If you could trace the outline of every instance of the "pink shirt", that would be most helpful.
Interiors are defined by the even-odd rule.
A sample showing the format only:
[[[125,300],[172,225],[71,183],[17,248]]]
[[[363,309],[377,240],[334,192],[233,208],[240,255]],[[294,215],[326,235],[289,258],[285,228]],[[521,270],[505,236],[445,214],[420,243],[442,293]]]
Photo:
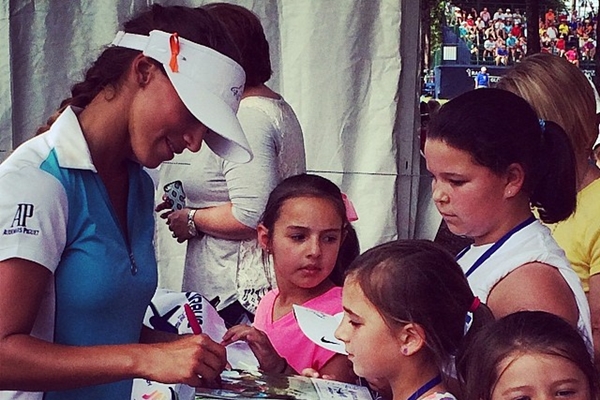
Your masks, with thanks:
[[[253,326],[266,333],[277,352],[286,359],[288,363],[296,372],[301,373],[304,368],[312,368],[318,371],[336,354],[319,346],[306,337],[300,329],[292,312],[285,315],[276,321],[272,321],[273,311],[275,301],[279,293],[278,289],[274,289],[266,294],[259,303],[256,313]],[[342,311],[342,287],[334,287],[325,293],[302,304],[302,306],[323,312],[332,315]]]
[[[566,52],[565,55],[567,59],[567,60],[572,61],[577,60],[577,52],[574,50],[570,50]]]

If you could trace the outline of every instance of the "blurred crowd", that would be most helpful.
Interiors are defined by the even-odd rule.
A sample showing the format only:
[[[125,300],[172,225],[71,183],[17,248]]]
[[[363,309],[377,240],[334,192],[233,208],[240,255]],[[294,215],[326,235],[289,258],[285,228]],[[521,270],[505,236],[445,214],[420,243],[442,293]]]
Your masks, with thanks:
[[[473,7],[469,10],[452,5],[448,5],[447,14],[447,20],[450,26],[454,27],[460,39],[465,41],[472,54],[471,61],[477,64],[500,65],[510,65],[521,60],[527,51],[527,21],[524,14],[524,10],[518,9],[502,8],[492,11],[485,6],[479,11]],[[564,57],[570,62],[578,66],[582,63],[589,63],[593,60],[596,50],[596,13],[592,11],[584,15],[578,15],[576,8],[569,12],[565,11],[558,11],[548,8],[539,19],[539,31],[541,51],[547,53]]]

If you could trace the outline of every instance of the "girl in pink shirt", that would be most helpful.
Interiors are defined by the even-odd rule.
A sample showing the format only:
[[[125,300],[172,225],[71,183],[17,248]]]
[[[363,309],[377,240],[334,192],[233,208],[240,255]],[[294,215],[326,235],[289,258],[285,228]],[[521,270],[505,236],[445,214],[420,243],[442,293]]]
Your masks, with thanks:
[[[316,175],[302,174],[285,179],[273,191],[268,200],[262,220],[257,228],[259,244],[272,259],[278,288],[268,292],[258,305],[253,326],[239,325],[231,328],[223,338],[224,345],[239,340],[247,341],[259,361],[261,370],[269,372],[295,374],[309,368],[333,379],[349,382],[356,380],[346,355],[336,354],[315,344],[302,333],[293,315],[292,306],[297,304],[332,315],[342,312],[341,287],[344,269],[359,254],[358,241],[349,220],[356,220],[355,213],[347,213],[345,197],[331,181]]]

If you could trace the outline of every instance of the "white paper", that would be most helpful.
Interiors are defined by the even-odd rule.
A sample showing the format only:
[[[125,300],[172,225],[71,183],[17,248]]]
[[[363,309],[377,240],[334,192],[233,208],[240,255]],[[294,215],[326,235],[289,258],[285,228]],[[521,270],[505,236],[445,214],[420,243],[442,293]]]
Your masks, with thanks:
[[[334,336],[335,331],[339,325],[343,317],[343,312],[333,315],[328,314],[298,305],[293,305],[294,314],[299,326],[301,330],[311,341],[324,348],[337,353],[347,355],[345,348],[345,344]]]
[[[193,400],[195,396],[195,388],[184,384],[164,384],[143,379],[134,379],[133,382],[131,400],[151,400],[168,399],[189,400]]]
[[[196,292],[175,292],[163,289],[158,289],[151,301],[144,318],[144,325],[150,328],[180,334],[193,334],[192,330],[188,323],[183,304],[189,303],[204,333],[216,342],[220,343],[227,329],[223,320],[215,309],[206,299]],[[231,344],[226,347],[227,353],[227,359],[232,368],[248,370],[258,369],[259,363],[246,342],[240,341]]]

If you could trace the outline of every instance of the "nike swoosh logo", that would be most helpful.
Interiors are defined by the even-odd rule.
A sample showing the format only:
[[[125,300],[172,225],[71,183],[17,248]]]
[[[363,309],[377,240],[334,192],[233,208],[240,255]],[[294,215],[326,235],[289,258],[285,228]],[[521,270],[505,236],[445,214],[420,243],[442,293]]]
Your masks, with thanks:
[[[321,342],[325,343],[330,344],[338,345],[339,343],[338,342],[329,340],[325,338],[325,337],[324,335],[321,339]]]

